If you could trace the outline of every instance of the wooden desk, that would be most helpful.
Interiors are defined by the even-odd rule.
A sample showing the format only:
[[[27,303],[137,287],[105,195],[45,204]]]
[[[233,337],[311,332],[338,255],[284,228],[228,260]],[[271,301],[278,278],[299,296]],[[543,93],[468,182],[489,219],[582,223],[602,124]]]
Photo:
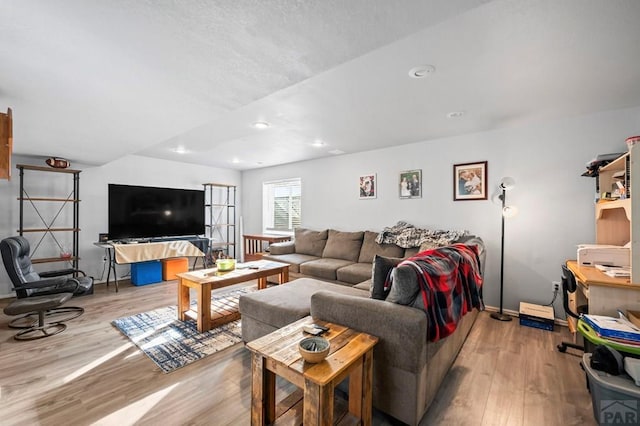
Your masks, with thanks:
[[[289,264],[263,260],[249,263],[259,269],[241,269],[237,266],[235,270],[227,272],[218,272],[215,268],[176,274],[178,278],[178,320],[185,321],[188,317],[196,320],[198,331],[202,332],[207,331],[222,324],[238,319],[240,315],[236,307],[230,306],[221,311],[213,311],[211,304],[211,290],[257,279],[258,283],[258,289],[266,289],[267,277],[273,275],[279,275],[279,284],[286,283],[289,279]],[[197,293],[197,311],[193,311],[190,306],[190,291],[192,287]]]
[[[246,262],[254,260],[260,260],[264,254],[265,246],[273,243],[289,241],[291,240],[291,236],[275,235],[254,235],[247,234],[243,235],[244,245],[243,243],[244,251],[244,261]]]
[[[575,310],[575,306],[588,302],[590,314],[600,315],[617,316],[617,309],[628,310],[640,310],[640,284],[632,284],[628,278],[616,278],[610,277],[592,266],[579,266],[576,260],[569,260],[566,265],[575,275],[580,290],[572,304],[571,308]]]
[[[263,425],[275,423],[276,418],[283,424],[326,425],[334,425],[334,419],[342,424],[353,424],[372,425],[372,389],[373,349],[379,338],[340,325],[317,321],[331,329],[325,336],[331,343],[330,352],[326,359],[316,364],[311,364],[304,361],[298,351],[298,342],[306,336],[302,333],[302,325],[314,322],[310,316],[248,343],[246,347],[252,351],[252,398],[251,425]],[[275,388],[275,374],[284,378],[303,390],[302,394],[298,392],[291,395],[276,407]],[[349,376],[349,398],[348,405],[334,402],[334,387]],[[284,401],[293,404],[288,406]]]

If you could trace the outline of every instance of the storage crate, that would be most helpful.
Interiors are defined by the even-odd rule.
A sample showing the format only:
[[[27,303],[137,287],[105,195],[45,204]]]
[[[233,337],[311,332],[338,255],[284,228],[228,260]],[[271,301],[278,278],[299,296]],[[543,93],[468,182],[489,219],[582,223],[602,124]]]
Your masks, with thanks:
[[[156,260],[152,261],[140,262],[131,264],[131,284],[138,286],[160,282],[162,281],[162,267],[160,261]]]
[[[587,376],[588,385],[591,393],[593,410],[594,416],[599,425],[636,425],[640,424],[640,388],[635,385],[631,377],[623,373],[618,376],[614,376],[599,370],[594,370],[590,365],[591,353],[584,354],[582,363]]]
[[[162,265],[162,279],[165,281],[177,279],[176,273],[188,272],[188,258],[171,258],[169,259],[164,259],[161,261]]]

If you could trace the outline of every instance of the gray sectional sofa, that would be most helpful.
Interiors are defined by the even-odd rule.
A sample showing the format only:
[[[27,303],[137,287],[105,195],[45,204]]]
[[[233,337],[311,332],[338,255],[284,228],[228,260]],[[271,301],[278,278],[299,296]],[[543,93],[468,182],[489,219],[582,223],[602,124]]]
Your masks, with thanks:
[[[355,285],[371,279],[372,265],[375,255],[393,258],[401,258],[408,257],[417,253],[419,248],[403,248],[393,244],[378,244],[375,240],[379,233],[370,231],[350,232],[337,231],[332,229],[319,231],[300,228],[295,230],[295,237],[293,241],[271,244],[270,253],[262,258],[290,264],[290,273],[292,278],[310,277],[345,285]]]
[[[343,325],[375,335],[380,339],[374,350],[373,406],[407,424],[418,424],[433,400],[440,385],[462,346],[478,314],[475,309],[464,316],[453,334],[434,343],[427,341],[427,317],[424,311],[413,307],[371,298],[372,270],[388,263],[389,258],[402,257],[416,253],[418,249],[406,250],[392,244],[380,245],[375,242],[376,232],[353,232],[299,230],[293,243],[274,244],[269,259],[290,263],[293,274],[301,277],[286,284],[251,293],[240,298],[239,307],[242,318],[242,335],[245,342],[256,339],[308,315],[316,319]],[[484,264],[484,248],[481,239],[469,235],[460,242],[478,245],[481,270]],[[380,274],[386,275],[386,271],[377,270],[376,280],[380,280]]]

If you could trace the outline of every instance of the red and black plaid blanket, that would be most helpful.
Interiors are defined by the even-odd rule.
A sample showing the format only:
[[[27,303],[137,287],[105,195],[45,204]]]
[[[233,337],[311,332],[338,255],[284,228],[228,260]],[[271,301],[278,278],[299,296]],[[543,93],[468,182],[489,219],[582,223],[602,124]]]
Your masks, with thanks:
[[[480,271],[480,264],[478,254],[478,247],[474,245],[454,244],[448,246],[422,252],[401,262],[398,266],[406,265],[414,268],[417,274],[420,291],[417,302],[414,306],[423,308],[428,318],[428,325],[427,340],[436,341],[448,336],[454,332],[461,317],[474,308],[484,311],[484,306],[481,293],[483,281]]]

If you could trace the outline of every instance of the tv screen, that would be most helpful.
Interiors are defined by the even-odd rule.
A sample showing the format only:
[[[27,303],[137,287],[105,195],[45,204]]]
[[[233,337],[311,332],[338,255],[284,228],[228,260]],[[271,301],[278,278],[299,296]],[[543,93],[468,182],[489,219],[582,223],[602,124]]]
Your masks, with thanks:
[[[205,231],[204,190],[192,190],[109,184],[108,189],[108,231],[110,239],[145,238],[172,236],[203,235]]]

